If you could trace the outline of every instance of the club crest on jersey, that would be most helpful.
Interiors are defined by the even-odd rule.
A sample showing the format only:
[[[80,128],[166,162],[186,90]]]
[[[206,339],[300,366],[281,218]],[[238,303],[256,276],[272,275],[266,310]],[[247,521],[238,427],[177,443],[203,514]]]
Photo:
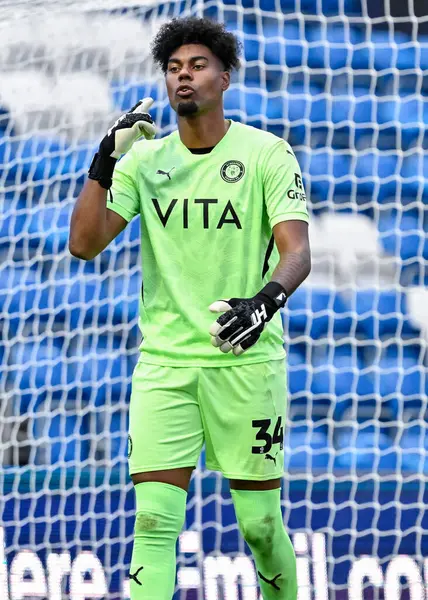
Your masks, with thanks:
[[[223,164],[220,170],[220,174],[223,180],[228,183],[234,183],[240,180],[244,176],[245,170],[243,163],[237,160],[230,160]]]

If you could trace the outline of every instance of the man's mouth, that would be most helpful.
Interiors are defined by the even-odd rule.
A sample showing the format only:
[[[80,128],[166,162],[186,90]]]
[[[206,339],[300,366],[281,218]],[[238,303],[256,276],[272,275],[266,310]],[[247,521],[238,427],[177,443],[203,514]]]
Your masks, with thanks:
[[[182,86],[178,88],[176,93],[179,97],[186,98],[191,96],[194,92],[195,91],[191,88],[186,86]]]

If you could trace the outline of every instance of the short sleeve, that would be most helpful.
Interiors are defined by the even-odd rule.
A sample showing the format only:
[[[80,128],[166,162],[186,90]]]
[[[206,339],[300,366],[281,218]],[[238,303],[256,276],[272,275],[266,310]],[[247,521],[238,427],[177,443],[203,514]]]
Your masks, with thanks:
[[[113,175],[113,184],[111,190],[112,194],[107,194],[107,207],[116,212],[129,222],[140,212],[140,203],[139,194],[135,179],[136,167],[132,149],[116,163]]]
[[[263,170],[264,200],[271,228],[281,221],[296,220],[309,221],[307,208],[306,197],[300,167],[293,153],[287,143],[282,140],[267,150],[263,163]]]

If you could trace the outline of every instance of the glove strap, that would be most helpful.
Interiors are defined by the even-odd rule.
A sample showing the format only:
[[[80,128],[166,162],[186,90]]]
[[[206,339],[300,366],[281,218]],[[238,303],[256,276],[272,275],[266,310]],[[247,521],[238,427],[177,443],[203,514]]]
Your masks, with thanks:
[[[99,182],[100,186],[108,190],[112,187],[112,179],[113,173],[117,159],[109,156],[106,156],[97,152],[94,156],[88,172],[88,177]]]
[[[287,300],[288,296],[286,291],[280,283],[274,281],[270,281],[257,295],[259,299],[262,294],[265,299],[269,299],[272,308],[276,307],[277,310],[284,306]]]

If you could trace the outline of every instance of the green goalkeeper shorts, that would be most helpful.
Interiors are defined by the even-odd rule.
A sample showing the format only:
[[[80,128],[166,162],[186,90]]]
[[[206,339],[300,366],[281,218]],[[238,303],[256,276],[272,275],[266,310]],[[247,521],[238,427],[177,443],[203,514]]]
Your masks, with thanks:
[[[282,476],[284,459],[283,446],[284,426],[286,410],[286,372],[284,359],[261,363],[230,367],[201,368],[160,366],[139,362],[134,369],[130,406],[128,454],[130,475],[136,473],[196,466],[204,443],[206,450],[206,468],[220,471],[228,478],[250,480],[268,480]]]

